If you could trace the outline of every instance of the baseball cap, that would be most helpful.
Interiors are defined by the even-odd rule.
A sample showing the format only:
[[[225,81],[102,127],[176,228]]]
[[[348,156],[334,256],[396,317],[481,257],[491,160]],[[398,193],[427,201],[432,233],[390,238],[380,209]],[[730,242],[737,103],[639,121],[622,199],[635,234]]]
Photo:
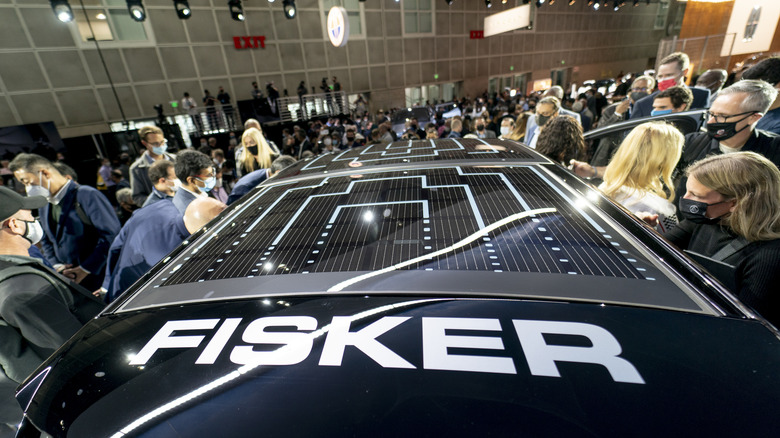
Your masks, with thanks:
[[[23,196],[5,187],[0,186],[0,220],[6,220],[20,210],[29,210],[41,208],[47,204],[47,199],[42,196],[33,196],[31,197]]]

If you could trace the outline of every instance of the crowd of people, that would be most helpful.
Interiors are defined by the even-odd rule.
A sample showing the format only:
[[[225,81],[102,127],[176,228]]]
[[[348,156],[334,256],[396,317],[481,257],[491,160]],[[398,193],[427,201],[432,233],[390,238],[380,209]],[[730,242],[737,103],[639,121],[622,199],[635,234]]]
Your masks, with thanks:
[[[699,76],[696,87],[684,85],[690,64],[685,53],[675,53],[663,59],[655,76],[641,74],[619,84],[610,101],[595,88],[570,97],[558,86],[530,95],[500,94],[456,101],[461,116],[447,118],[430,108],[430,121],[409,117],[400,133],[393,130],[392,111],[370,114],[363,100],[352,115],[300,123],[282,132],[280,145],[266,137],[259,121],[247,119],[241,132],[230,132],[230,142],[222,149],[215,138],[203,138],[199,147],[170,153],[163,131],[154,125],[141,128],[138,133],[144,149],[138,158],[123,153],[115,163],[105,159],[99,171],[98,188],[78,184],[76,174],[66,164],[29,153],[19,153],[5,168],[28,196],[0,186],[0,290],[0,323],[4,342],[0,344],[0,399],[1,424],[21,414],[12,398],[12,388],[104,305],[117,299],[168,253],[250,190],[300,159],[362,146],[405,140],[448,138],[496,138],[521,141],[598,186],[608,196],[651,225],[680,248],[729,268],[722,279],[745,302],[773,323],[780,326],[780,296],[773,287],[780,281],[780,102],[780,58],[770,58],[743,72],[741,79],[729,85],[723,71],[709,71]],[[678,113],[694,108],[709,108],[704,130],[683,135],[672,125],[659,120],[640,124],[624,137],[604,137],[596,144],[586,144],[583,132],[627,120]],[[231,104],[222,87],[215,99],[206,92],[203,102]],[[322,90],[339,90],[335,76],[333,89],[323,77]],[[254,83],[256,99],[266,99]],[[270,98],[274,89],[272,82],[266,87]],[[197,106],[192,100],[185,109]]]

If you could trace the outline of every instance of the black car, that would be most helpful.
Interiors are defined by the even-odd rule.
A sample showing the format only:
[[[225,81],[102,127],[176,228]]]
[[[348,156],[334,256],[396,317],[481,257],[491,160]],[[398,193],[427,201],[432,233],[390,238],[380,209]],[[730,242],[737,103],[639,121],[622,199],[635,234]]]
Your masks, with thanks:
[[[17,396],[26,413],[19,436],[119,437],[350,436],[633,436],[772,436],[780,427],[775,408],[780,398],[780,341],[778,332],[653,231],[567,170],[518,143],[503,140],[445,139],[369,146],[301,161],[255,189],[177,249],[53,355],[24,383]]]

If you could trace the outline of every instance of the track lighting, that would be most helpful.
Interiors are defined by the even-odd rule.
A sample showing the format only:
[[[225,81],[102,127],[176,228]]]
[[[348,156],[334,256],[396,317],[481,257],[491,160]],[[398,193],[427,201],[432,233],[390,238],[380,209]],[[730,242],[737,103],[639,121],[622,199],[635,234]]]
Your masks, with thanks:
[[[284,14],[285,15],[287,19],[293,19],[296,17],[297,11],[296,6],[294,0],[283,0]]]
[[[59,21],[64,22],[70,22],[74,20],[74,15],[72,10],[67,0],[51,0],[51,6],[55,15]]]
[[[177,16],[181,19],[189,19],[191,16],[191,9],[187,0],[174,0],[174,6],[176,10]]]
[[[244,13],[243,8],[241,4],[241,0],[230,0],[228,3],[229,11],[230,9],[231,18],[236,21],[244,21]]]
[[[141,22],[145,21],[146,17],[146,12],[141,0],[126,0],[127,8],[131,17],[134,21]]]
[[[485,4],[487,8],[491,8],[492,6],[491,0],[485,0]]]

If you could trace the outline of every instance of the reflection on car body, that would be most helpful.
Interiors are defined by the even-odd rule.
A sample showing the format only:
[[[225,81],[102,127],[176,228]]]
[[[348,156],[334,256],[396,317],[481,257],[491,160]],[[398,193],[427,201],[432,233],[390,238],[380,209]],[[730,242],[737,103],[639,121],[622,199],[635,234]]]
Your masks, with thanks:
[[[48,360],[17,395],[27,413],[21,436],[33,436],[39,429],[55,436],[226,436],[266,434],[280,436],[508,436],[522,432],[534,436],[654,436],[676,434],[768,434],[780,425],[773,409],[780,386],[775,374],[780,362],[780,341],[775,330],[649,229],[566,170],[518,143],[500,140],[450,139],[401,142],[352,149],[299,162],[255,189],[177,249]]]

